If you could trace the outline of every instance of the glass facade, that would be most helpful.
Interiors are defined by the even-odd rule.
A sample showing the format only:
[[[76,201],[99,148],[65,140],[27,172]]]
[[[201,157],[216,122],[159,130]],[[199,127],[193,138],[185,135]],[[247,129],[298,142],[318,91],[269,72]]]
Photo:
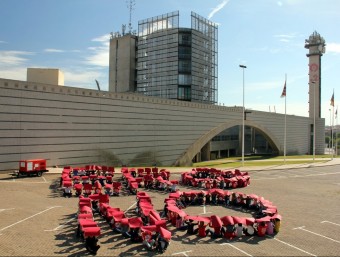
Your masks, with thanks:
[[[137,92],[150,96],[154,96],[171,99],[175,99],[187,101],[211,103],[212,104],[217,103],[217,26],[213,23],[194,13],[191,14],[192,22],[192,28],[179,28],[179,11],[170,13],[140,21],[138,25],[137,62]]]
[[[192,99],[195,101],[201,101],[215,104],[218,100],[218,34],[217,25],[193,12],[191,14],[192,38],[192,75],[193,79],[192,84]]]

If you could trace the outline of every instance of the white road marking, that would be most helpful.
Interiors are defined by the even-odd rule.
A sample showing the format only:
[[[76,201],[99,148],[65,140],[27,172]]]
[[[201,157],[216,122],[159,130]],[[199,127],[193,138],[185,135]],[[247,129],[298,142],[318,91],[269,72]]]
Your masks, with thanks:
[[[224,245],[228,245],[243,253],[248,256],[252,257],[253,256],[248,253],[244,251],[233,245],[229,243],[221,243],[223,244],[219,244],[223,246]]]
[[[0,209],[0,213],[1,212],[8,210],[12,210],[16,208],[8,208],[6,209]]]
[[[212,212],[206,212],[206,205],[203,205],[203,213],[199,213],[201,214],[205,214],[210,213]]]
[[[317,256],[304,250],[288,243],[278,239],[274,237],[268,236],[267,234],[267,238],[268,237],[282,243],[291,247],[305,253],[309,255],[314,256],[316,257]]]
[[[171,255],[177,255],[182,254],[187,257],[190,256],[186,254],[189,252],[192,252],[192,250],[187,250],[189,251],[186,251],[174,253]]]
[[[55,231],[64,226],[71,221],[77,218],[75,217],[73,218],[72,218],[63,224],[58,226],[58,227],[55,228],[50,230],[43,230],[46,231]]]
[[[47,182],[42,181],[38,182],[32,181],[20,181],[16,180],[12,179],[14,180],[6,180],[8,181],[4,180],[0,180],[0,183],[15,183],[13,182],[18,183],[33,184],[34,184],[49,183],[46,181]]]
[[[335,223],[328,221],[323,221],[320,223],[329,223],[335,225],[340,226],[340,224]]]
[[[45,183],[46,182],[47,183],[46,179],[45,179],[43,175],[42,177]]]
[[[316,235],[327,239],[337,243],[340,243],[340,241],[334,240],[336,239],[330,238],[328,237],[317,233],[306,229],[304,227],[306,226],[301,226],[303,227],[294,228],[294,230],[297,229],[299,229],[310,233]]]
[[[5,230],[13,226],[25,221],[38,215],[50,210],[54,208],[60,207],[62,206],[53,206],[49,208],[33,215],[28,217],[24,219],[14,223],[1,229],[0,230],[1,231]]]
[[[279,176],[277,177],[272,177],[268,178],[270,177],[266,178],[255,178],[251,179],[251,181],[256,180],[271,180],[283,178],[287,178],[289,177]]]
[[[135,203],[131,205],[124,213],[126,213],[127,212],[137,204],[137,202],[133,202]]]
[[[332,173],[320,173],[314,174],[298,175],[292,175],[282,176],[270,177],[258,178],[254,178],[250,180],[268,180],[279,179],[290,178],[307,177],[318,176],[333,175],[340,174],[340,172],[334,172]]]

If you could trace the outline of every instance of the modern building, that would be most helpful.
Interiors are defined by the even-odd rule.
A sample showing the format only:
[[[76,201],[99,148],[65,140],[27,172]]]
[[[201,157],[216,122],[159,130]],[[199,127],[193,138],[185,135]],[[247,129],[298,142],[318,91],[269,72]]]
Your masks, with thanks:
[[[27,81],[0,79],[0,170],[17,169],[19,160],[42,158],[47,159],[48,166],[79,166],[89,164],[140,166],[156,165],[161,166],[188,166],[195,162],[241,154],[241,124],[245,127],[244,154],[250,154],[298,154],[323,154],[325,146],[325,119],[320,117],[320,103],[320,59],[324,48],[320,50],[317,45],[325,45],[317,33],[313,33],[306,45],[310,52],[310,81],[319,87],[310,87],[310,94],[314,93],[309,103],[310,117],[304,117],[252,110],[243,113],[243,107],[230,107],[217,105],[217,25],[194,13],[191,14],[191,28],[179,28],[179,15],[177,11],[145,20],[139,22],[138,34],[124,32],[112,34],[110,42],[109,92],[62,86],[60,72],[47,72],[48,75],[39,77],[36,70],[28,71]]]
[[[191,28],[183,28],[179,26],[179,11],[170,13],[139,21],[138,26],[138,36],[127,33],[123,30],[122,34],[118,33],[112,34],[110,41],[109,91],[114,92],[136,92],[149,96],[153,96],[162,98],[204,103],[213,104],[217,103],[218,91],[218,84],[217,80],[218,76],[218,41],[217,25],[193,12],[191,14]]]
[[[142,166],[156,165],[161,166],[190,166],[192,162],[210,160],[215,151],[227,149],[227,145],[222,145],[219,149],[211,148],[211,140],[215,137],[231,128],[233,136],[235,127],[240,127],[242,123],[242,107],[231,107],[175,100],[128,93],[117,93],[79,88],[5,79],[0,79],[0,170],[17,169],[19,160],[42,158],[47,159],[48,166],[82,166],[88,164]],[[248,127],[254,129],[265,138],[275,154],[283,154],[284,144],[284,123],[287,118],[287,155],[296,154],[308,154],[310,141],[308,131],[310,127],[310,118],[284,114],[255,111],[248,114],[245,122],[246,132]],[[324,119],[316,119],[316,154],[323,154],[325,145]],[[237,147],[240,141],[230,137]]]

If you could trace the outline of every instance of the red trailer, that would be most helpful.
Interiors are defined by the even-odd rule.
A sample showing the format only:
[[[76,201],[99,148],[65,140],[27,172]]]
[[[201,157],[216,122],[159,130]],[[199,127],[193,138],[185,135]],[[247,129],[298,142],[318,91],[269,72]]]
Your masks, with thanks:
[[[41,176],[43,172],[48,172],[46,165],[46,160],[44,159],[34,159],[30,160],[21,160],[19,163],[19,170],[17,174],[18,178],[20,175],[24,175],[31,176],[31,174],[34,174],[40,177]]]

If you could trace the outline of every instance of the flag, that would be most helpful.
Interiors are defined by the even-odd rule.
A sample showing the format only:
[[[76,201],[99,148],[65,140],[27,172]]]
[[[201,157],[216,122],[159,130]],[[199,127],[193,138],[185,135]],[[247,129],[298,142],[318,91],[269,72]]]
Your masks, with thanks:
[[[330,105],[334,107],[334,91],[330,101]]]
[[[286,81],[285,81],[283,90],[281,95],[281,99],[283,97],[286,97]]]

